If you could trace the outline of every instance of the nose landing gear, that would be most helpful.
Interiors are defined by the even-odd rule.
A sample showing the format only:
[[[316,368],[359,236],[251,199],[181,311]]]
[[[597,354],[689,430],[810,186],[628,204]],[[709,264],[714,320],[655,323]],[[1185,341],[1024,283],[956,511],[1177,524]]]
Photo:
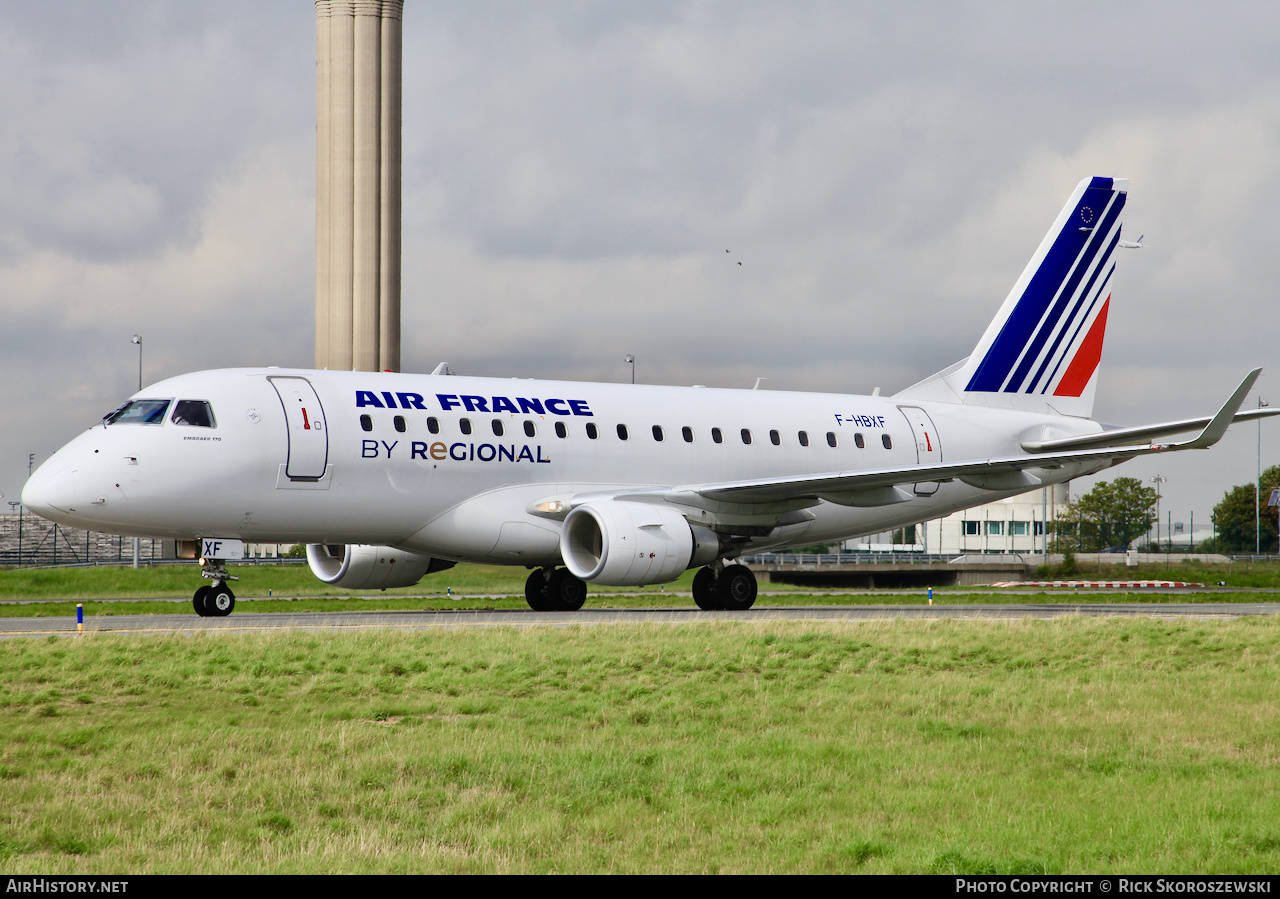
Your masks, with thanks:
[[[240,579],[236,576],[229,575],[222,560],[208,559],[202,561],[201,577],[212,579],[212,585],[203,585],[196,590],[193,599],[194,611],[201,617],[226,617],[233,611],[236,598],[226,582]]]

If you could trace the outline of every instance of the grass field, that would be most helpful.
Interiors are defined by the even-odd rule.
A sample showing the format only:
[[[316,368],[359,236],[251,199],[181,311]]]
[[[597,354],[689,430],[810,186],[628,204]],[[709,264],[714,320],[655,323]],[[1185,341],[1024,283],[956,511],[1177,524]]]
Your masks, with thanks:
[[[1275,676],[1280,623],[1258,618],[1214,623],[1070,618],[1021,622],[716,623],[657,627],[548,628],[376,633],[54,638],[0,641],[0,865],[11,873],[202,872],[1275,872],[1280,865],[1280,712]]]
[[[0,600],[10,599],[152,597],[189,597],[202,582],[195,565],[162,565],[153,567],[103,566],[90,568],[0,569]],[[424,578],[417,586],[374,592],[367,595],[445,594],[449,591],[468,593],[522,593],[528,570],[518,567],[460,565],[445,572]],[[306,565],[233,565],[227,566],[232,574],[241,576],[242,580],[232,585],[237,594],[266,596],[270,590],[276,595],[297,596],[350,596],[352,591],[332,588],[317,579]],[[692,573],[682,580],[691,583]]]
[[[464,565],[426,577],[416,586],[360,593],[329,587],[314,577],[305,565],[230,566],[243,579],[232,586],[238,597],[281,597],[282,603],[252,603],[254,611],[332,611],[339,608],[407,608],[524,607],[523,590],[528,571],[519,567]],[[0,569],[0,617],[36,614],[74,614],[75,600],[132,598],[137,599],[190,597],[201,581],[194,566],[118,567],[104,566],[95,568]],[[1190,565],[1165,571],[1160,565],[1127,570],[1124,566],[1095,566],[1096,570],[1081,570],[1077,577],[1176,579],[1213,585],[1222,579],[1231,587],[1280,587],[1280,564],[1263,562],[1223,566]],[[672,584],[645,588],[590,586],[590,594],[598,603],[603,595],[628,594],[628,598],[610,595],[609,602],[616,605],[671,604],[670,593],[685,594],[676,602],[687,605],[694,572],[688,571]],[[884,603],[884,594],[844,589],[828,590],[770,583],[762,578],[760,589],[769,592],[785,591],[787,604],[822,602]],[[112,603],[86,606],[89,614],[130,614],[174,611],[172,604]],[[1145,601],[1242,601],[1237,593],[1198,593],[1194,599],[1147,593],[1132,595]],[[43,611],[3,604],[5,600],[68,600],[71,604]],[[924,588],[895,592],[893,602],[925,602]],[[949,602],[976,601],[957,591],[935,587],[935,598]],[[1069,597],[1071,601],[1119,601],[1116,597],[1083,593]],[[992,593],[981,602],[1001,601],[1003,594]],[[782,600],[762,596],[761,603],[775,603]],[[1015,594],[1011,601],[1033,601]],[[515,598],[506,600],[493,597],[506,594]]]

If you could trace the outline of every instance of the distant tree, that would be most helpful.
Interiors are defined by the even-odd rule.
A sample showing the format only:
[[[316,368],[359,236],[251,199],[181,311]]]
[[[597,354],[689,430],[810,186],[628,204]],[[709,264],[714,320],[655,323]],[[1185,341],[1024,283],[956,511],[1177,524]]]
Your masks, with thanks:
[[[1217,536],[1216,551],[1226,553],[1253,553],[1257,546],[1257,534],[1255,518],[1255,486],[1251,483],[1234,487],[1226,492],[1222,501],[1214,507],[1214,520]],[[1261,477],[1261,548],[1264,553],[1275,553],[1277,549],[1277,509],[1267,505],[1271,490],[1280,485],[1280,464],[1264,470]]]
[[[1155,519],[1156,491],[1134,478],[1122,477],[1110,482],[1098,482],[1091,491],[1067,505],[1049,525],[1054,535],[1053,550],[1060,551],[1098,552],[1113,547],[1125,547],[1150,529]]]

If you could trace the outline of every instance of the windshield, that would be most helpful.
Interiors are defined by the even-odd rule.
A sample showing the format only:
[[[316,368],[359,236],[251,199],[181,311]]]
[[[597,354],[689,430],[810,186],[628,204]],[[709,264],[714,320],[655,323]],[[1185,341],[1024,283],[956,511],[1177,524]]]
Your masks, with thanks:
[[[207,401],[197,400],[177,400],[172,419],[175,424],[199,427],[214,428],[216,424],[211,406]]]
[[[106,424],[162,424],[165,413],[169,405],[170,400],[143,399],[131,401],[106,418]]]

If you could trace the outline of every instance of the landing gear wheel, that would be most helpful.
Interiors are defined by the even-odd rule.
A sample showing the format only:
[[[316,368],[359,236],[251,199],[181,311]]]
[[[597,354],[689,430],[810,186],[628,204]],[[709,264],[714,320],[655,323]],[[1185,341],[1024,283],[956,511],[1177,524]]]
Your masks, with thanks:
[[[211,589],[210,585],[203,585],[195,591],[193,599],[193,606],[197,615],[201,617],[206,617],[210,614],[207,608],[206,603],[207,597]]]
[[[716,580],[712,571],[709,567],[704,567],[697,572],[694,577],[692,587],[693,598],[700,609],[711,611],[723,608],[719,603],[716,594],[715,586]]]
[[[714,592],[722,608],[732,611],[744,611],[752,607],[757,595],[757,583],[754,573],[744,565],[736,564],[724,569],[716,580]]]
[[[566,569],[562,568],[556,570],[547,581],[546,589],[544,594],[552,609],[559,611],[577,611],[584,605],[587,595],[587,587],[586,583],[575,577]]]
[[[536,611],[550,611],[554,610],[547,596],[548,577],[542,569],[536,569],[530,573],[525,585],[525,597],[530,608]]]
[[[210,588],[206,600],[207,614],[217,617],[225,617],[232,613],[235,603],[235,597],[231,590],[223,583]]]

